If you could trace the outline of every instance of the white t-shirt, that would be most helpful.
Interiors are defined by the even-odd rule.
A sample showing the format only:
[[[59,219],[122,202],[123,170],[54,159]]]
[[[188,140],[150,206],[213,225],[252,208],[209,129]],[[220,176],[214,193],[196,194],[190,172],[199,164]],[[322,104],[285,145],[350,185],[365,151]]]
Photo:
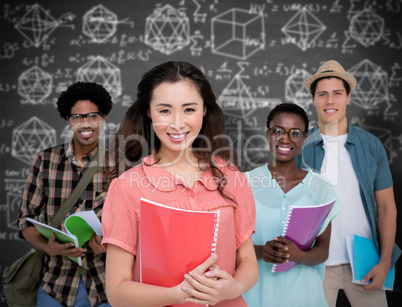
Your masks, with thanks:
[[[337,136],[329,136],[321,134],[324,144],[325,155],[321,169],[321,174],[328,178],[333,185],[336,191],[338,199],[342,207],[341,211],[332,221],[332,226],[328,261],[326,261],[326,265],[336,265],[350,262],[348,257],[345,238],[354,234],[368,238],[372,238],[369,224],[364,209],[360,193],[358,180],[353,167],[350,155],[344,146],[347,139],[348,134]]]

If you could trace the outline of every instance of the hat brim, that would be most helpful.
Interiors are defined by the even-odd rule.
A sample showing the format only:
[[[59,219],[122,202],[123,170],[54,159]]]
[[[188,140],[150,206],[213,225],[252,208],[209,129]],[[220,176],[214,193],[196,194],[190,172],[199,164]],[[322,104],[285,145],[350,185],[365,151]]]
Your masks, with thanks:
[[[311,94],[311,87],[312,83],[318,79],[325,77],[337,77],[343,80],[349,84],[350,88],[350,92],[353,92],[356,87],[356,80],[353,76],[346,73],[333,71],[326,71],[328,72],[319,73],[311,76],[307,78],[306,79],[304,84],[307,91]]]

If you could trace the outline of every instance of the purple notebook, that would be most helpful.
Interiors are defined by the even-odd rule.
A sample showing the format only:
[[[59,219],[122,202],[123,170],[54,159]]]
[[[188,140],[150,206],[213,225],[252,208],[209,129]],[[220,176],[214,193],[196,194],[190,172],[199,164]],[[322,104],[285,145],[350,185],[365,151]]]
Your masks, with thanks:
[[[310,206],[306,207],[302,206],[291,206],[287,218],[282,234],[282,237],[286,238],[294,242],[301,250],[305,251],[309,249],[315,240],[320,230],[333,206],[335,202],[335,199],[327,203],[314,206]],[[297,263],[292,261],[280,264],[273,264],[272,272],[284,272],[289,270],[297,265]]]

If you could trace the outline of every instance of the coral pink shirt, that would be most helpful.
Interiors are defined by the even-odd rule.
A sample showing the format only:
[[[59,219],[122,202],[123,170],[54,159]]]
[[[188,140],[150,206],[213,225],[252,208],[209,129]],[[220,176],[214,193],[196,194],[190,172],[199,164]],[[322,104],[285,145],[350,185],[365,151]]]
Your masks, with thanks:
[[[210,211],[220,209],[219,231],[216,252],[218,259],[216,263],[223,270],[233,275],[235,270],[236,254],[237,248],[250,237],[255,230],[254,226],[256,216],[254,200],[251,189],[245,176],[239,171],[224,167],[220,168],[228,180],[224,192],[237,200],[237,205],[220,195],[210,168],[206,169],[199,180],[190,188],[177,178],[155,162],[152,157],[145,157],[142,163],[125,172],[111,183],[104,206],[102,218],[103,236],[102,244],[106,249],[108,244],[113,244],[135,255],[139,255],[139,223],[140,219],[139,208],[140,197],[181,209]],[[232,300],[224,301],[214,306],[247,306],[242,296]],[[135,282],[140,280],[139,268],[140,260],[136,258],[133,272]]]

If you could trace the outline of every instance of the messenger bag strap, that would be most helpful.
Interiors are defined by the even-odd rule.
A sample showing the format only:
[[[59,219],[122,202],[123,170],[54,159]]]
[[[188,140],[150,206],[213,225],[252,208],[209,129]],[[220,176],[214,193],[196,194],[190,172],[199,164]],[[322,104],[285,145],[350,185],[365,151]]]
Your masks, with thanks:
[[[53,227],[58,228],[66,215],[74,205],[85,190],[92,179],[94,175],[97,171],[100,164],[99,161],[99,153],[101,149],[98,145],[98,150],[94,156],[91,160],[89,165],[85,173],[79,181],[77,185],[67,200],[63,204],[53,219],[51,225]]]
[[[93,158],[92,158],[86,171],[69,197],[63,204],[56,214],[52,221],[51,226],[55,228],[58,228],[68,212],[72,208],[79,198],[83,193],[97,171],[98,167],[100,167],[100,163],[101,159],[99,159],[100,151],[102,151],[102,157],[104,157],[104,149],[98,145],[97,151]],[[35,252],[35,257],[41,258],[46,253],[38,248]]]

